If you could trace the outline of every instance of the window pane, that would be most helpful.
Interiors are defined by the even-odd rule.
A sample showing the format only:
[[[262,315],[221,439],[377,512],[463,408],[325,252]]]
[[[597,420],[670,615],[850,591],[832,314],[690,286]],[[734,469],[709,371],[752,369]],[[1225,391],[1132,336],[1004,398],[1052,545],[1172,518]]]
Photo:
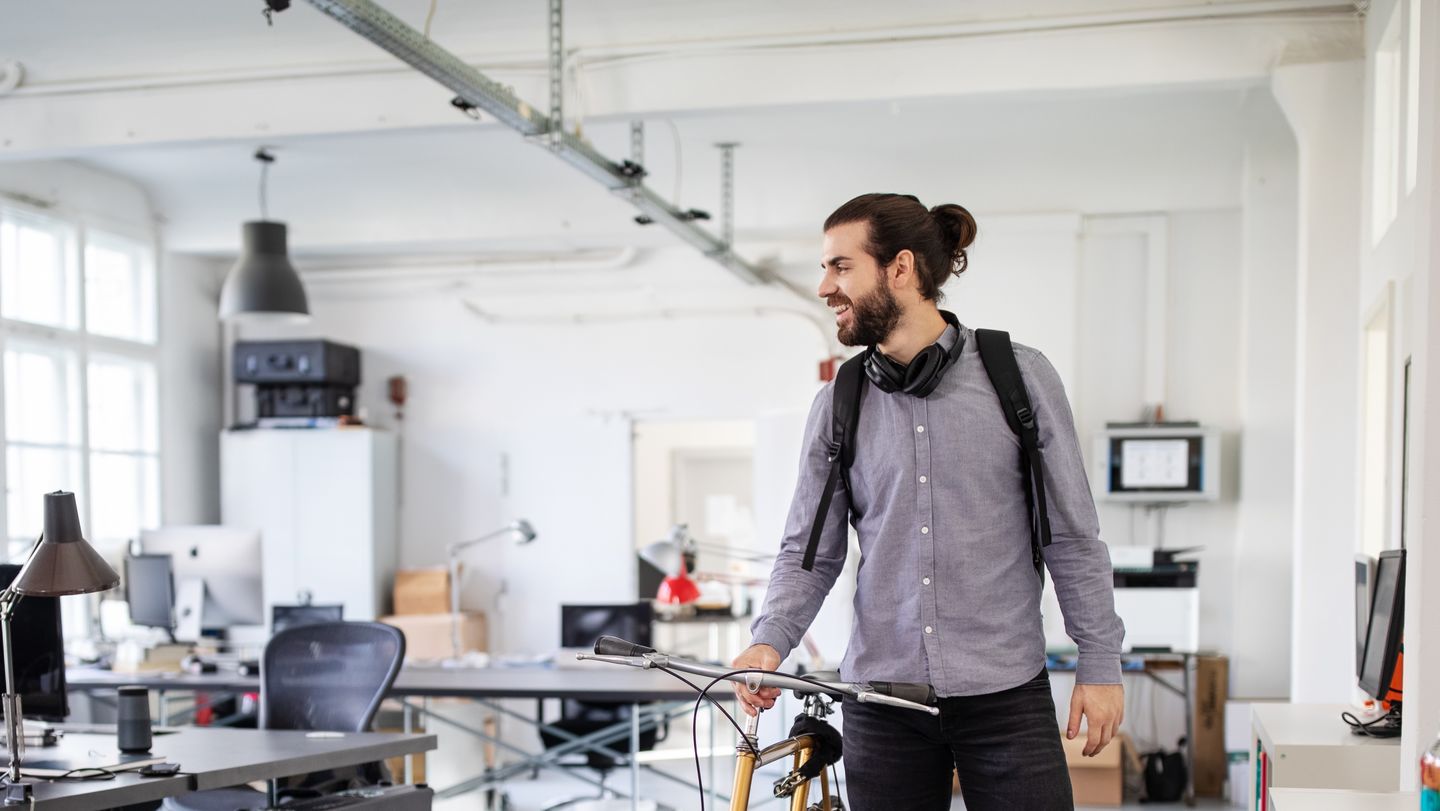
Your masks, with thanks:
[[[157,527],[159,516],[159,479],[157,457],[107,453],[92,453],[90,462],[92,505],[92,542],[98,544],[121,542],[136,538],[140,529]]]
[[[10,441],[67,446],[78,446],[80,442],[78,365],[74,352],[58,349],[46,349],[13,343],[4,353],[6,425],[6,436]]]
[[[157,452],[158,411],[155,369],[152,363],[112,357],[93,357],[88,366],[88,400],[90,447],[95,450]]]
[[[121,237],[88,231],[85,250],[86,330],[96,334],[151,343],[155,341],[155,291],[154,270],[150,252],[142,243]]]
[[[85,509],[83,501],[84,484],[80,479],[80,453],[74,450],[29,447],[11,444],[7,450],[6,492],[8,532],[11,540],[17,542],[33,541],[43,530],[44,494],[59,490],[76,491],[82,517]]]
[[[78,293],[76,281],[75,240],[73,230],[58,221],[6,211],[0,223],[0,314],[7,318],[71,329],[78,328]]]

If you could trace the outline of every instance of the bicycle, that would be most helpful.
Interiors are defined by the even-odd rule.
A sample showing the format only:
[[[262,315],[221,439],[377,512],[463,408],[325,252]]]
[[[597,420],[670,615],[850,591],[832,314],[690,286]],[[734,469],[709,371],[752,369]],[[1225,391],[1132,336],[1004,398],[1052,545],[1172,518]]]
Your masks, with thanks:
[[[755,770],[788,757],[793,758],[790,771],[773,784],[774,797],[790,799],[790,811],[843,811],[843,801],[830,793],[830,780],[825,770],[841,758],[841,735],[823,719],[834,712],[834,701],[848,699],[864,703],[876,703],[939,715],[933,690],[929,685],[895,682],[850,683],[839,681],[838,673],[829,672],[795,676],[755,669],[736,670],[701,663],[658,652],[653,648],[606,635],[595,642],[595,654],[579,654],[576,658],[666,672],[697,690],[696,714],[703,700],[709,700],[741,735],[736,748],[736,768],[729,810],[747,811]],[[752,692],[766,686],[787,689],[804,698],[804,710],[786,738],[762,749],[758,740],[759,714],[749,716],[743,729],[718,701],[709,695],[709,689],[722,680],[744,683]],[[819,778],[819,802],[807,806],[811,785]],[[712,680],[702,688],[679,673],[708,677]],[[701,783],[698,741],[694,742],[697,784]],[[700,784],[700,809],[704,811],[704,789]]]

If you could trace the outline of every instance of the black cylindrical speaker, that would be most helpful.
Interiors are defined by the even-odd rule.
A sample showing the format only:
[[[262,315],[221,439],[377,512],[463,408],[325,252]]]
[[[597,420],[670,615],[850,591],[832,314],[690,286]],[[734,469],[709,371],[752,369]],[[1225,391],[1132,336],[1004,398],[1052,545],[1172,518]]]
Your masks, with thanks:
[[[145,753],[151,750],[152,736],[148,689],[143,686],[121,686],[118,690],[117,738],[119,750],[124,753]]]

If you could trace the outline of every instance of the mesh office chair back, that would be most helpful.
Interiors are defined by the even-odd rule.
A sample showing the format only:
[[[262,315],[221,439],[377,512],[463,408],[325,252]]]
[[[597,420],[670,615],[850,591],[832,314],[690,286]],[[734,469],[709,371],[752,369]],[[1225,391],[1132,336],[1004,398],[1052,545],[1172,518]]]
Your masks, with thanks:
[[[291,628],[276,634],[265,648],[261,676],[260,728],[345,732],[367,732],[382,701],[399,672],[405,653],[404,633],[391,626],[370,622],[326,622]]]

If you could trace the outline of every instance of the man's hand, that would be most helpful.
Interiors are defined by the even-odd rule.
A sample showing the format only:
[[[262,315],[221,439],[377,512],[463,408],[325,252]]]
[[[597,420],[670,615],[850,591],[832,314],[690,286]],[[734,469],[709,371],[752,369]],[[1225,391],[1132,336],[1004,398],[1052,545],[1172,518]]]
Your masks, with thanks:
[[[776,649],[766,644],[755,644],[748,648],[733,660],[732,669],[759,669],[773,671],[781,665],[781,659]],[[736,682],[733,686],[742,708],[748,715],[755,716],[760,710],[772,708],[780,693],[780,688],[766,687],[752,693],[746,685]]]
[[[1077,684],[1073,691],[1066,736],[1073,741],[1079,733],[1082,714],[1086,720],[1088,733],[1083,755],[1091,758],[1103,750],[1117,732],[1124,715],[1124,699],[1123,686],[1119,684]]]

